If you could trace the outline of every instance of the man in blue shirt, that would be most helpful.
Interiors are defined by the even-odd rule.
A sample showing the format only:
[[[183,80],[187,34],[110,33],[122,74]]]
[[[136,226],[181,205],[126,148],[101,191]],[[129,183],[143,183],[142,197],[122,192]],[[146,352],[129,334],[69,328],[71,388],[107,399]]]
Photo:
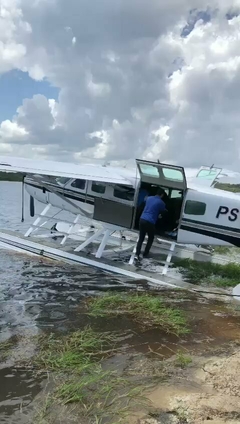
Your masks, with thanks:
[[[141,188],[139,193],[138,200],[138,206],[141,206],[144,201],[145,203],[146,198],[148,195],[149,194],[147,190],[143,188]]]
[[[137,245],[136,254],[138,261],[140,258],[141,248],[145,238],[147,233],[148,239],[147,243],[143,257],[147,257],[153,243],[155,232],[155,225],[158,219],[160,213],[163,213],[166,209],[165,203],[163,202],[162,198],[165,194],[163,189],[159,188],[155,196],[151,196],[147,198],[145,207],[142,214],[140,218],[139,227],[139,239]]]

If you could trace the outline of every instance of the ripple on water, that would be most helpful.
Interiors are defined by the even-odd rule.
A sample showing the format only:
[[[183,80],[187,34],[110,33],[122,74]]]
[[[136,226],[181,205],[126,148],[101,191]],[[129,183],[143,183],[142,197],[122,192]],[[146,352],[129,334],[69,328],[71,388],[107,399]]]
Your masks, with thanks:
[[[38,328],[42,325],[45,327],[51,324],[65,319],[69,313],[69,309],[75,308],[83,298],[87,296],[89,292],[96,293],[103,290],[113,289],[117,289],[121,287],[124,280],[120,278],[113,277],[102,272],[77,265],[73,266],[68,264],[46,263],[41,259],[10,253],[1,249],[0,262],[1,275],[0,298],[0,320],[1,332],[0,341],[5,339],[5,332],[9,333],[9,328],[13,332],[18,331],[22,328],[37,326]]]

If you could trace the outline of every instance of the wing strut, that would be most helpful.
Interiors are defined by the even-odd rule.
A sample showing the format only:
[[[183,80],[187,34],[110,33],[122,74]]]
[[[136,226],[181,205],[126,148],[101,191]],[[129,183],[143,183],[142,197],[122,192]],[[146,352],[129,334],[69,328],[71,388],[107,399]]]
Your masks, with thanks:
[[[25,176],[23,176],[22,183],[22,216],[21,221],[23,224],[24,220],[24,190],[25,192],[24,182]]]

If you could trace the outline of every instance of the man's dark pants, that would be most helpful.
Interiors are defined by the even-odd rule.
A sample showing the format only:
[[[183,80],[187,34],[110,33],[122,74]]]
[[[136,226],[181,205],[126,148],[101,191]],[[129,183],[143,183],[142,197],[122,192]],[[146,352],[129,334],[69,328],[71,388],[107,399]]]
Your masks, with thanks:
[[[146,256],[148,255],[154,240],[155,230],[155,225],[146,220],[140,219],[139,226],[139,239],[137,244],[136,255],[139,256],[141,252],[141,248],[145,238],[145,237],[147,233],[148,239],[147,244],[145,249],[144,256]]]

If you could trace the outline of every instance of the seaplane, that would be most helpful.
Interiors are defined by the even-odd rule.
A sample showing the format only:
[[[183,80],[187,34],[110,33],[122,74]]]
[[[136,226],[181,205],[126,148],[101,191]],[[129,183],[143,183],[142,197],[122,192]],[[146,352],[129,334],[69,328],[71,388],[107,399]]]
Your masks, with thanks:
[[[30,197],[30,214],[35,220],[24,235],[5,230],[0,230],[0,243],[18,250],[91,266],[136,279],[145,279],[152,283],[165,284],[176,287],[166,277],[173,255],[178,256],[189,257],[192,246],[240,246],[240,195],[213,188],[213,186],[223,169],[202,166],[195,177],[188,178],[184,167],[163,163],[137,159],[135,168],[128,168],[103,165],[74,164],[4,156],[0,158],[0,172],[20,173],[22,177],[22,197],[27,192]],[[136,268],[134,260],[136,244],[138,239],[138,225],[146,196],[155,194],[159,187],[164,188],[167,213],[159,217],[156,227],[156,238],[152,249],[154,256],[158,255],[161,265],[161,280],[145,265],[140,270]],[[44,205],[41,213],[36,213],[36,203]],[[128,260],[117,263],[122,254]],[[195,249],[192,254],[195,260],[199,251]],[[166,254],[166,260],[162,260],[162,254]]]

